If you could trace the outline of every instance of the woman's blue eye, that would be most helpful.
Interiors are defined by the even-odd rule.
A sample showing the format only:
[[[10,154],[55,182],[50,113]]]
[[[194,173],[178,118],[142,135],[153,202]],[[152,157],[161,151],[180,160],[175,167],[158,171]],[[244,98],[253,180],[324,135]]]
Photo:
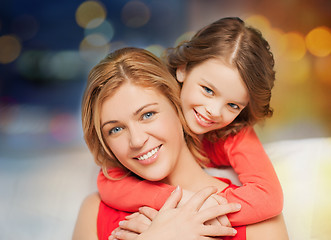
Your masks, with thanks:
[[[237,110],[241,109],[240,108],[237,104],[231,103],[227,104],[232,108]]]
[[[142,116],[142,119],[147,119],[151,118],[154,114],[154,112],[146,112],[148,113],[144,113]]]
[[[210,89],[210,88],[203,86],[203,88],[207,94],[213,95],[214,94],[213,90]]]
[[[118,133],[119,132],[122,130],[122,127],[116,127],[112,128],[109,132],[109,135]]]

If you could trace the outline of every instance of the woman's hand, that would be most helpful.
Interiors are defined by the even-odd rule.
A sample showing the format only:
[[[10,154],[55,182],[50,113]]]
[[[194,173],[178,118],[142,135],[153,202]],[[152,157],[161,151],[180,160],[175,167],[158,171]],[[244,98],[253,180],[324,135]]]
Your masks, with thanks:
[[[196,193],[187,203],[180,207],[176,208],[182,196],[182,191],[178,186],[174,192],[173,192],[159,212],[153,209],[145,207],[141,208],[139,214],[137,213],[132,215],[121,224],[120,229],[116,229],[110,239],[138,240],[143,239],[145,240],[154,239],[157,235],[157,239],[163,240],[182,239],[213,239],[214,236],[232,236],[236,234],[236,232],[234,228],[223,226],[219,226],[204,224],[208,221],[232,212],[236,212],[240,209],[240,205],[231,203],[231,204],[218,205],[204,209],[201,209],[203,205],[211,195],[216,192],[216,188],[212,187],[208,187]]]

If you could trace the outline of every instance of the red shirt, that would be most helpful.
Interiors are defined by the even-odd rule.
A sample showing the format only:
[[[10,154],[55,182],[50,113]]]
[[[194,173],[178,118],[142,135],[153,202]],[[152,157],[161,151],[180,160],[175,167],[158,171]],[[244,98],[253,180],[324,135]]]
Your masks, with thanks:
[[[237,226],[250,224],[262,221],[271,218],[280,214],[283,207],[283,194],[281,186],[272,164],[256,134],[253,128],[249,127],[242,130],[236,135],[227,137],[225,140],[220,140],[216,142],[211,142],[206,139],[203,140],[203,147],[208,156],[211,161],[210,167],[214,167],[231,166],[237,174],[242,185],[236,189],[230,188],[220,194],[230,202],[240,203],[242,207],[240,211],[229,216],[232,226]],[[122,179],[114,181],[108,179],[100,172],[97,183],[101,199],[110,206],[116,209],[137,212],[140,206],[148,206],[158,210],[160,209],[175,187],[161,183],[144,180],[140,180],[133,176],[129,176]],[[118,168],[112,168],[108,173],[113,177],[124,175],[124,171]]]
[[[108,238],[111,234],[111,232],[119,226],[119,224],[118,226],[119,221],[124,220],[125,216],[131,214],[130,212],[120,211],[110,207],[103,202],[101,201],[99,206],[99,210],[97,220],[97,229],[98,239],[101,240],[108,240]],[[234,228],[238,231],[237,232],[236,236],[232,237],[222,237],[222,239],[227,240],[245,240],[246,238],[246,226],[240,226]],[[234,185],[227,179],[219,178],[220,180],[225,182],[229,184],[229,186],[222,191],[224,191],[232,188],[234,189],[238,187]]]

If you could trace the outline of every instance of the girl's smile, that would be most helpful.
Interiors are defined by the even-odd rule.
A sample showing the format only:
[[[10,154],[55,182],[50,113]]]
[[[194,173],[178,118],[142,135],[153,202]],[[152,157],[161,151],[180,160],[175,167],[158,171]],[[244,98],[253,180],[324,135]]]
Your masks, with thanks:
[[[248,90],[237,69],[225,64],[221,59],[209,59],[194,67],[187,72],[184,66],[177,68],[177,77],[178,81],[183,83],[181,91],[181,101],[184,115],[188,125],[193,132],[197,134],[202,134],[225,127],[233,121],[247,105],[249,100]]]
[[[199,113],[194,109],[193,108],[198,125],[199,124],[203,127],[210,127],[214,124],[217,123],[205,117]]]

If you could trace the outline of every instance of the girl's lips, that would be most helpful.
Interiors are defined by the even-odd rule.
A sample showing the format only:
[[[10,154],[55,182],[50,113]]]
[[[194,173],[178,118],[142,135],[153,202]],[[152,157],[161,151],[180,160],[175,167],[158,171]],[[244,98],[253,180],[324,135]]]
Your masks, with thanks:
[[[140,163],[144,165],[147,165],[152,163],[155,162],[159,154],[159,151],[162,145],[162,144],[157,147],[151,150],[136,157],[135,157],[139,162]]]
[[[194,111],[195,114],[194,115],[198,124],[204,127],[209,127],[215,123],[215,122],[208,119],[201,115],[195,110]]]

